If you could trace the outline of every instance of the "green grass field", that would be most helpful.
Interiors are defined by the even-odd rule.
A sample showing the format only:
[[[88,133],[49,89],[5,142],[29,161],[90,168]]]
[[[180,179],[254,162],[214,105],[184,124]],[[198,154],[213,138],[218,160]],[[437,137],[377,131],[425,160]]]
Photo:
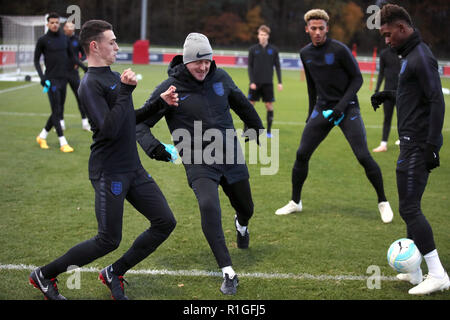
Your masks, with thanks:
[[[393,144],[397,138],[396,128],[392,129],[387,153],[372,154],[382,169],[386,193],[395,214],[392,224],[384,225],[379,216],[375,193],[340,130],[336,127],[313,155],[303,193],[303,212],[281,217],[274,215],[276,209],[286,204],[291,194],[291,171],[307,114],[307,94],[305,81],[301,81],[299,71],[284,71],[284,90],[276,94],[274,129],[279,129],[279,167],[276,175],[261,175],[260,170],[268,165],[249,164],[255,212],[250,225],[251,242],[248,250],[237,249],[235,241],[234,212],[221,190],[222,219],[235,270],[241,276],[237,296],[225,296],[220,293],[221,278],[215,261],[201,230],[198,206],[194,195],[187,182],[183,166],[151,160],[138,146],[143,164],[161,187],[179,223],[171,236],[157,251],[133,269],[139,272],[127,274],[127,294],[131,299],[172,300],[319,300],[450,299],[450,292],[438,293],[424,297],[411,297],[407,292],[411,285],[393,280],[395,273],[387,264],[386,251],[391,242],[406,235],[405,224],[399,215],[395,171],[399,148]],[[72,246],[95,235],[97,230],[94,208],[94,193],[88,178],[88,162],[91,140],[91,134],[81,130],[80,116],[69,88],[66,106],[66,137],[75,150],[72,154],[62,154],[55,132],[48,135],[49,150],[41,150],[34,140],[45,124],[49,113],[48,99],[38,84],[11,91],[3,90],[23,83],[0,83],[0,266],[0,300],[42,300],[42,294],[27,284],[31,266],[44,265],[67,251]],[[441,152],[441,166],[431,174],[422,204],[424,212],[432,226],[441,261],[450,270],[450,146],[450,117],[447,112],[444,128],[444,146]],[[125,252],[134,240],[147,226],[146,220],[127,203],[124,214],[123,240],[117,250],[87,266],[99,269],[113,262]],[[109,291],[97,278],[97,272],[81,272],[81,289],[70,289],[67,285],[70,275],[62,274],[59,278],[59,291],[69,299],[110,299]],[[370,150],[378,145],[381,138],[382,110],[374,112],[370,104],[369,76],[365,75],[359,98]],[[143,77],[133,95],[136,108],[143,104],[155,87],[167,77],[166,66],[131,66]],[[246,94],[248,85],[247,70],[226,68],[237,84]],[[370,290],[367,281],[374,274],[367,271],[370,266],[378,266],[383,277],[377,288]],[[153,131],[163,142],[171,142],[165,121],[160,121]],[[265,124],[264,104],[258,103],[256,107]],[[236,128],[242,128],[242,122],[233,114]],[[450,88],[450,79],[442,79],[443,87]],[[114,70],[122,71],[128,65],[115,65]],[[450,106],[450,97],[446,95],[446,105]],[[198,273],[183,274],[183,270]]]

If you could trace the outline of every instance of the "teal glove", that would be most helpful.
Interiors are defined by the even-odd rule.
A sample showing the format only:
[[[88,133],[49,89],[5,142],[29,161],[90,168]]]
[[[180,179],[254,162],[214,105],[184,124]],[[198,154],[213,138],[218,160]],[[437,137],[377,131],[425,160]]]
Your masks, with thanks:
[[[51,86],[51,84],[49,80],[45,80],[44,84],[43,93],[47,93],[49,90]]]
[[[174,145],[161,143],[164,145],[165,149],[171,156],[170,160],[173,164],[178,158],[178,154],[177,150]]]
[[[322,113],[325,119],[328,119],[329,122],[333,122],[334,120],[334,125],[339,125],[339,123],[343,120],[344,116],[345,116],[343,112],[335,109],[327,109],[329,110],[324,110]]]

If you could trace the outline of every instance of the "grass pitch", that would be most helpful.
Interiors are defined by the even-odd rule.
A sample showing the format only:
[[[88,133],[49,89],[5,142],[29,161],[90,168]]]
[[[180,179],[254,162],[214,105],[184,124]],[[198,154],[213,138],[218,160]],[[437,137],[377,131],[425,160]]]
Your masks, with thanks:
[[[395,171],[399,148],[393,144],[397,138],[396,128],[392,128],[387,153],[372,154],[382,169],[386,193],[395,214],[392,224],[383,225],[378,213],[376,195],[340,130],[335,128],[311,158],[309,175],[302,194],[304,212],[281,217],[274,215],[275,210],[288,202],[291,191],[291,171],[307,114],[308,104],[306,85],[299,72],[283,70],[283,92],[276,92],[274,129],[279,129],[279,166],[276,175],[260,175],[264,164],[249,164],[255,212],[250,225],[251,242],[248,250],[237,249],[233,222],[234,213],[224,193],[220,190],[223,226],[235,269],[241,276],[237,296],[223,296],[219,290],[221,279],[218,268],[201,230],[198,206],[193,192],[188,186],[183,166],[151,160],[138,146],[142,163],[158,183],[178,221],[177,227],[167,241],[153,254],[134,268],[138,272],[127,274],[127,295],[132,299],[147,300],[319,300],[449,299],[449,292],[414,298],[406,293],[412,285],[392,280],[396,273],[387,265],[386,252],[392,241],[405,236],[405,225],[399,215]],[[88,162],[91,140],[91,134],[81,130],[80,116],[73,96],[69,88],[65,109],[66,137],[75,150],[73,154],[62,154],[54,131],[48,137],[49,150],[41,150],[35,141],[49,114],[48,99],[38,84],[15,90],[3,90],[25,83],[0,83],[0,235],[0,300],[41,300],[43,295],[28,285],[29,266],[43,265],[64,253],[72,246],[95,235],[97,230],[94,208],[94,193],[88,178]],[[432,226],[440,258],[446,269],[450,270],[450,164],[450,130],[448,112],[444,126],[444,145],[441,151],[441,167],[432,172],[422,203],[424,213]],[[141,215],[126,202],[124,216],[123,240],[117,250],[87,266],[99,270],[116,260],[127,250],[133,241],[149,225]],[[111,299],[108,290],[98,281],[96,272],[81,272],[80,288],[70,289],[70,274],[59,275],[60,292],[70,299]],[[383,116],[382,108],[375,113],[370,105],[369,76],[364,75],[364,85],[358,93],[370,150],[380,144]],[[144,77],[133,94],[136,109],[142,105],[156,86],[167,77],[166,66],[131,66]],[[248,81],[246,69],[226,68],[241,90],[247,93]],[[163,119],[154,129],[155,135],[164,142],[170,142],[170,134]],[[374,285],[371,266],[380,271],[381,281]],[[265,110],[261,101],[255,106],[265,124]],[[242,122],[233,114],[236,128],[242,128]],[[128,65],[114,65],[113,69],[122,72]],[[442,79],[443,87],[450,88],[450,79]],[[445,95],[446,106],[450,106],[450,97]],[[397,123],[394,113],[393,126]]]

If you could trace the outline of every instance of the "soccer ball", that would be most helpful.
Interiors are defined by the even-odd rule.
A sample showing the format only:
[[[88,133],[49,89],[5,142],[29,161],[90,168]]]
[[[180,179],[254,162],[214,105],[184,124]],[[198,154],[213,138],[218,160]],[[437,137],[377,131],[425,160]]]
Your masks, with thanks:
[[[420,252],[412,239],[403,238],[395,241],[391,244],[388,250],[387,255],[387,259],[390,266],[395,270],[400,273],[410,273],[416,271],[419,267],[422,261],[422,256]]]

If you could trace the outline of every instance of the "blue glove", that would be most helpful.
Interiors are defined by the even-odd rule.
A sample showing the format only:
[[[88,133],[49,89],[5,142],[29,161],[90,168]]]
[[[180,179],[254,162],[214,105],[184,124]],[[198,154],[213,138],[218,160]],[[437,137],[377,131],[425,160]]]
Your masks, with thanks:
[[[49,90],[51,86],[51,84],[49,80],[45,80],[44,84],[43,93],[47,93]]]
[[[324,110],[322,113],[325,119],[328,119],[329,123],[330,122],[334,121],[334,125],[339,125],[339,124],[343,119],[345,115],[344,113],[338,110],[334,109],[327,109],[329,110]]]
[[[164,145],[165,149],[171,156],[170,162],[171,161],[173,164],[178,158],[178,154],[177,150],[174,145],[161,143]]]

